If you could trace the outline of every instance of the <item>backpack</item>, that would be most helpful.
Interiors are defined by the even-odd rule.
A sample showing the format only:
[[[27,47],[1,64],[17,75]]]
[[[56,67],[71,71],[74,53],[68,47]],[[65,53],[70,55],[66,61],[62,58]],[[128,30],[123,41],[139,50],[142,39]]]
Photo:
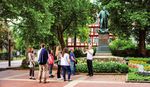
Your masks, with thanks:
[[[48,64],[54,64],[54,56],[51,54],[49,54],[48,57]]]

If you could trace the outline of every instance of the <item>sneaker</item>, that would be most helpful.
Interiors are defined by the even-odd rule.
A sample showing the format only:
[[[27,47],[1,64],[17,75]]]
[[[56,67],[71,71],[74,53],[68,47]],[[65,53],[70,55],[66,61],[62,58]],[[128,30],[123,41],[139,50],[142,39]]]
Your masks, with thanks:
[[[62,78],[57,78],[57,80],[62,80]]]
[[[32,77],[28,78],[31,79],[32,79]]]
[[[43,83],[47,83],[45,80]]]
[[[55,76],[52,75],[50,76],[49,77],[49,78],[53,78]]]
[[[94,75],[92,74],[88,76],[92,77]]]
[[[41,83],[41,80],[37,81],[40,83]]]
[[[47,83],[46,78],[45,80],[44,78],[43,83]]]
[[[71,79],[68,80],[69,82],[73,80]]]
[[[36,78],[34,77],[31,78],[34,80],[36,80]]]
[[[88,73],[86,76],[90,76]]]

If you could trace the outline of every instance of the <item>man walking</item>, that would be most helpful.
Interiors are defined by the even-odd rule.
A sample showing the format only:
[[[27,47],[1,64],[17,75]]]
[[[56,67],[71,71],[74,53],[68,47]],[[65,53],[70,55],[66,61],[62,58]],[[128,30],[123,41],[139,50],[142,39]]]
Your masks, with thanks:
[[[45,50],[45,45],[43,42],[41,45],[41,48],[38,52],[38,56],[39,70],[39,76],[38,74],[39,83],[41,83],[42,75],[44,79],[43,82],[46,83],[46,73],[47,67],[48,53],[46,49]]]

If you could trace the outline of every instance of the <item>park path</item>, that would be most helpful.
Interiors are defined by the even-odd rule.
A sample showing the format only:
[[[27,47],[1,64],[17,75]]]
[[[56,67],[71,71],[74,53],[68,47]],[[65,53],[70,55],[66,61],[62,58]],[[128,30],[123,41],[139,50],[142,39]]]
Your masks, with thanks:
[[[63,80],[57,80],[55,76],[54,78],[48,78],[47,76],[47,80],[48,82],[44,84],[45,83],[38,83],[37,80],[32,80],[28,79],[28,70],[7,70],[3,71],[0,71],[0,87],[150,87],[150,83],[127,83],[125,82],[126,78],[126,75],[95,75],[92,77],[86,76],[86,74],[81,74],[73,76],[72,75],[72,80],[74,81],[68,82],[69,81],[64,82]],[[36,79],[37,77],[38,71],[36,71],[35,73]],[[52,72],[54,73],[56,77],[56,72],[57,71]]]

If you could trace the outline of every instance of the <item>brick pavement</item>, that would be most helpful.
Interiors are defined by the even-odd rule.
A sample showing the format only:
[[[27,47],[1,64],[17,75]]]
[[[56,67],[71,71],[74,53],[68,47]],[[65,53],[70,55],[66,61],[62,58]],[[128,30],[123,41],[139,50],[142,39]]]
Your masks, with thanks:
[[[89,77],[84,74],[83,74],[72,76],[73,81],[69,82],[67,81],[65,82],[61,80],[56,80],[56,78],[57,77],[51,78],[53,79],[47,77],[48,79],[47,78],[48,83],[38,83],[37,80],[32,80],[28,79],[28,70],[4,70],[6,71],[1,71],[0,74],[0,87],[150,87],[150,84],[148,83],[125,83],[126,76],[124,75],[94,75],[93,77]],[[35,75],[37,79],[37,75],[38,73],[36,70]],[[56,72],[54,70],[55,75],[56,76]]]

